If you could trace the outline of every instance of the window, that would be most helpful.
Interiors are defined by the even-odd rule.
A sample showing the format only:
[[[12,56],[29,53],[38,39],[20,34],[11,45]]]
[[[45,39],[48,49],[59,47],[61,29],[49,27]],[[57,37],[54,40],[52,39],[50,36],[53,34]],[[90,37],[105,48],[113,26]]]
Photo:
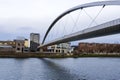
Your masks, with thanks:
[[[18,43],[18,46],[20,46],[20,43]]]
[[[60,50],[59,51],[60,53]]]
[[[62,50],[62,53],[64,53],[64,50]]]
[[[55,51],[58,52],[58,50]]]
[[[12,42],[9,43],[12,44]]]
[[[17,50],[20,50],[20,48],[17,48]]]
[[[6,44],[8,43],[3,43]]]
[[[15,44],[15,42],[12,43]]]

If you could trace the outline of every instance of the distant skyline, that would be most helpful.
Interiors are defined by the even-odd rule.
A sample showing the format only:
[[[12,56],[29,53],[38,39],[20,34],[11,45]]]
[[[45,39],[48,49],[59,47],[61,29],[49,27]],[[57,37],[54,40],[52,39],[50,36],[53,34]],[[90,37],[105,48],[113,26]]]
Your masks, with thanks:
[[[41,37],[40,41],[41,40],[42,40],[45,33],[47,29],[54,19],[63,12],[68,9],[75,6],[86,3],[98,1],[107,1],[105,0],[0,0],[0,36],[0,40],[12,40],[16,38],[18,36],[22,36],[29,39],[30,37],[30,33],[40,33]],[[96,21],[99,23],[102,23],[102,21],[109,20],[107,21],[115,19],[120,18],[120,6],[115,6],[113,7],[106,7],[103,11],[102,15],[100,15]],[[86,40],[82,40],[82,42],[98,42],[103,43],[101,42],[108,43],[120,43],[120,34],[115,34],[117,35],[106,36],[108,37],[95,38]],[[80,16],[82,23],[80,23],[80,25],[87,24],[85,23],[89,22],[89,18],[87,18],[84,14],[84,12],[82,12],[82,16]],[[91,16],[93,12],[96,12],[93,10],[86,9],[87,13],[88,12]],[[73,15],[71,14],[75,20],[74,15],[78,15],[77,12],[74,12]],[[101,9],[99,8],[94,8],[99,11]],[[57,29],[56,31],[60,29],[58,28],[54,28]],[[103,15],[108,15],[108,17],[107,17]],[[65,21],[65,19],[62,20]],[[68,24],[71,25],[71,23]],[[69,18],[71,17],[67,17]],[[68,20],[70,19],[66,19]],[[71,22],[70,20],[69,22]]]

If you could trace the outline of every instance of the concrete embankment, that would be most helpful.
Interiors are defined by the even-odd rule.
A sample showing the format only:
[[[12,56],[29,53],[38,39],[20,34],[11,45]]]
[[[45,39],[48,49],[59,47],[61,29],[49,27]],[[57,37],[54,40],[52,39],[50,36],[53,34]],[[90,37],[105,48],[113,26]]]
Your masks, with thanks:
[[[59,58],[66,57],[70,57],[70,54],[69,56],[66,54],[50,53],[17,53],[13,52],[15,53],[0,53],[0,57],[3,58]]]
[[[0,58],[67,58],[71,57],[75,58],[80,57],[120,57],[120,54],[69,54],[55,53],[22,53],[8,52],[3,52],[1,53],[0,51]]]

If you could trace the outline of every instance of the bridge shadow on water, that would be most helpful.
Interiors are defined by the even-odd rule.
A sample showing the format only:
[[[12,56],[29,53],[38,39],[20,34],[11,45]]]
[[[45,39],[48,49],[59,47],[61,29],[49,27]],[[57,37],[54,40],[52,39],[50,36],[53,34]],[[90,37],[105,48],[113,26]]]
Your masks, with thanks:
[[[79,74],[75,74],[74,72],[69,69],[71,68],[68,68],[65,66],[61,64],[57,63],[51,59],[45,58],[41,59],[40,60],[44,63],[43,67],[44,65],[44,69],[45,67],[47,72],[46,73],[48,74],[45,74],[47,78],[48,76],[48,79],[53,80],[88,80],[84,78],[86,77],[84,76],[80,76]]]

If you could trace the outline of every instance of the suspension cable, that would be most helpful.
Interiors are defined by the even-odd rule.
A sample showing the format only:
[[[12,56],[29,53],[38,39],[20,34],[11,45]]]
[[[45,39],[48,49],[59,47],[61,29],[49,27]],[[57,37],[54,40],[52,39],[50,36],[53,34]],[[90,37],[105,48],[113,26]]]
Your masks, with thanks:
[[[55,30],[57,31],[55,35],[58,35],[56,36],[60,35],[60,30],[61,27],[57,27],[59,28],[59,30]],[[61,26],[61,21],[59,21],[58,26]]]
[[[73,32],[75,27],[76,27],[77,23],[79,20],[80,15],[82,11],[80,11],[80,12],[77,16],[77,18],[72,28],[71,34]],[[81,8],[81,10],[82,10],[82,9]]]
[[[94,20],[84,9],[83,10],[88,17],[95,22],[95,23],[97,26],[97,22],[95,21]]]
[[[88,27],[90,27],[96,19],[100,14],[105,6],[104,4],[98,13],[95,17],[91,22]]]
[[[65,22],[63,26],[63,35],[65,35],[66,29],[67,28],[65,28],[68,22],[66,19]]]

